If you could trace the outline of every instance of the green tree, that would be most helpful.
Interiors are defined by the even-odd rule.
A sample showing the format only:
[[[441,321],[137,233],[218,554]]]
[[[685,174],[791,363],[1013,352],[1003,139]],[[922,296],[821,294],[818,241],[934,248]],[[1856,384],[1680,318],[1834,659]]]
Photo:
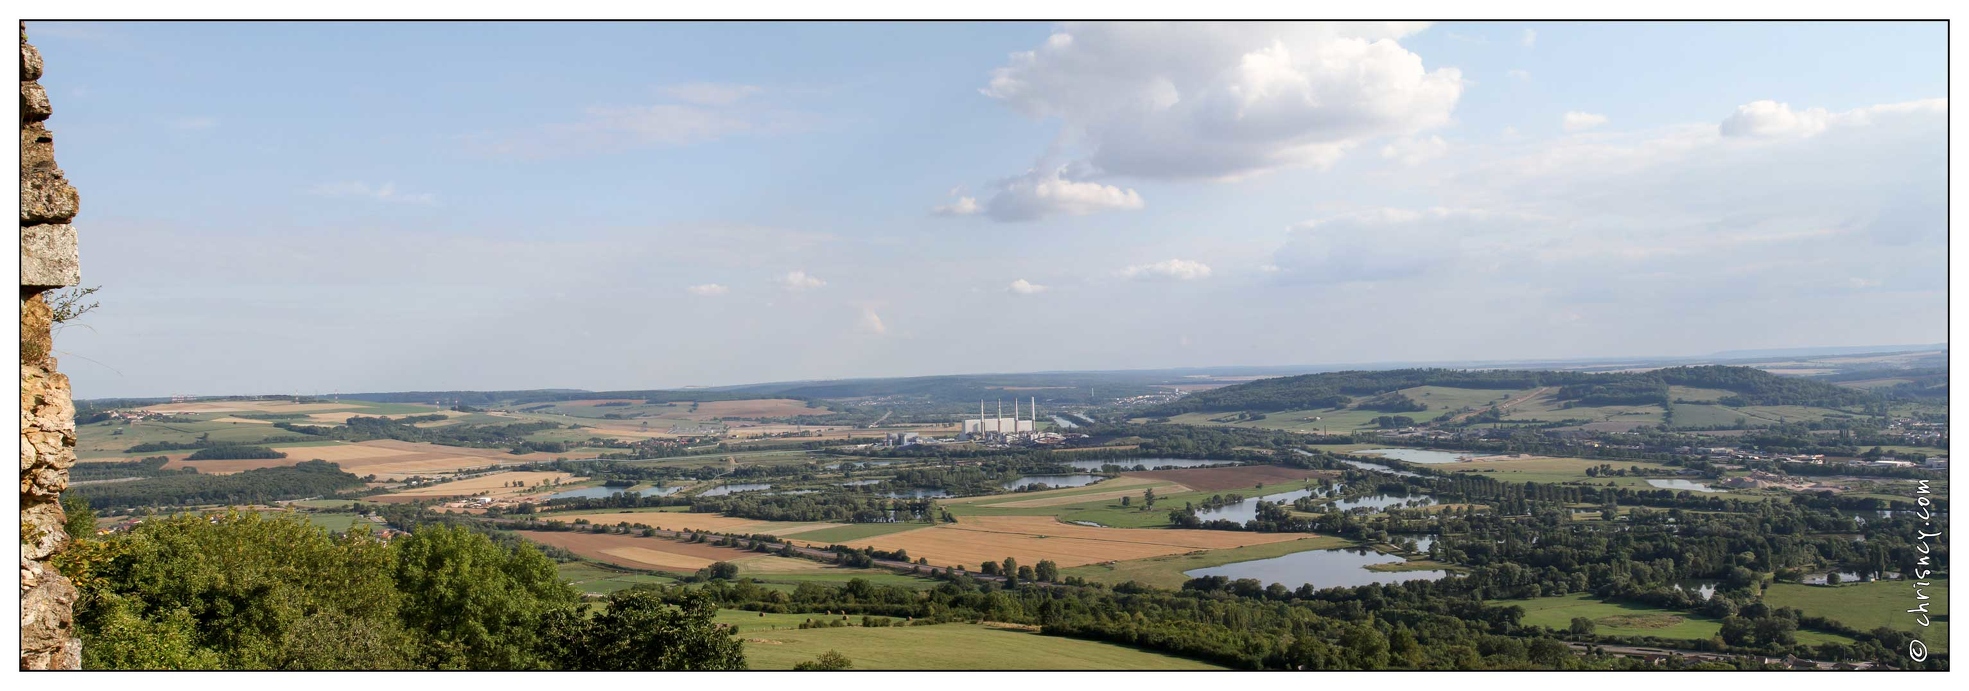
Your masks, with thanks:
[[[829,650],[818,656],[815,660],[796,663],[793,670],[800,671],[835,671],[852,669],[852,663],[850,659],[834,650]]]
[[[1057,564],[1050,560],[1043,560],[1038,562],[1035,568],[1035,575],[1038,580],[1046,582],[1057,582],[1059,579],[1059,570]]]
[[[405,594],[404,622],[424,639],[418,656],[425,666],[440,669],[502,670],[543,668],[547,663],[539,653],[541,620],[550,612],[574,606],[578,597],[574,590],[558,578],[554,564],[530,546],[502,547],[466,528],[431,524],[397,540],[398,561],[395,576],[398,589]]]
[[[1575,617],[1570,620],[1569,632],[1575,635],[1590,635],[1594,633],[1596,626],[1595,622],[1585,617]]]
[[[735,630],[714,622],[718,604],[701,592],[683,592],[666,601],[664,594],[651,590],[629,589],[610,594],[604,610],[584,620],[577,609],[563,608],[548,615],[545,627],[557,666],[570,670],[653,671],[745,670],[746,666],[741,641],[734,636]]]
[[[65,515],[64,531],[72,538],[91,538],[95,536],[97,515],[90,506],[86,498],[74,494],[66,493],[60,497],[60,503]]]
[[[384,669],[408,667],[411,661],[396,651],[411,649],[412,637],[396,619],[400,597],[389,577],[394,557],[387,545],[360,531],[339,538],[295,515],[266,516],[253,512],[234,512],[214,517],[184,515],[148,521],[134,532],[97,545],[103,559],[93,565],[77,607],[77,623],[83,639],[84,665],[91,668]]]

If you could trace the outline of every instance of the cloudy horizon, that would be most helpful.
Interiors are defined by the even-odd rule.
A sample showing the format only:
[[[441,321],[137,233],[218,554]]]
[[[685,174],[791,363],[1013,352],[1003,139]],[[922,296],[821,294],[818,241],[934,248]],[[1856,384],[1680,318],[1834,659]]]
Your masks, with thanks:
[[[78,398],[236,393],[565,388],[610,390],[952,373],[1679,356],[1789,347],[1946,342],[1946,26],[1940,23],[956,24],[153,24],[29,22],[28,34],[45,55],[58,159],[81,193],[82,276],[103,304],[55,341]]]

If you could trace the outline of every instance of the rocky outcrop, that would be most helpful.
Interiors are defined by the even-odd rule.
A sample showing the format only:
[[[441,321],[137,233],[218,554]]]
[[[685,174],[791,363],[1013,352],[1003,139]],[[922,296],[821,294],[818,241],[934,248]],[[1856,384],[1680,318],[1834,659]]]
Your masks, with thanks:
[[[74,411],[68,382],[52,356],[52,313],[41,293],[79,283],[79,254],[72,220],[78,211],[79,197],[54,162],[52,136],[44,124],[52,112],[44,89],[37,83],[42,71],[42,58],[28,42],[24,23],[21,28],[21,428],[21,669],[78,669],[81,646],[73,627],[72,608],[78,593],[48,561],[69,543],[58,498],[67,485],[67,471],[74,461]]]

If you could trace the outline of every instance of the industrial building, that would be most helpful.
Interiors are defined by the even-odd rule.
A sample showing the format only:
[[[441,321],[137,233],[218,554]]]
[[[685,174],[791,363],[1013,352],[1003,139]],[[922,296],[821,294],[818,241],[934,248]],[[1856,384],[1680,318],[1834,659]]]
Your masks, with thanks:
[[[1036,432],[1036,398],[1031,398],[1028,418],[1021,419],[1018,400],[1014,399],[1013,413],[1012,417],[1005,417],[1002,401],[998,402],[998,416],[986,418],[984,401],[980,401],[980,414],[978,418],[962,420],[962,436],[967,437],[992,437]]]

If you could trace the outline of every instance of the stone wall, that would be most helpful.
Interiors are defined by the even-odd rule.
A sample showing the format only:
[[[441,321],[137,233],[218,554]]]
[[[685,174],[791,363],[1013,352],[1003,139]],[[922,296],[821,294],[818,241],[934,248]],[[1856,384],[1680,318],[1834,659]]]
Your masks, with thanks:
[[[44,89],[37,82],[43,70],[40,54],[28,43],[24,23],[21,27],[21,366],[21,669],[78,669],[81,645],[73,630],[72,609],[77,590],[47,562],[69,542],[57,496],[67,486],[67,471],[74,461],[74,413],[68,381],[52,356],[52,313],[41,293],[80,282],[76,234],[70,223],[78,211],[79,197],[54,162],[52,136],[44,126],[52,111]]]

